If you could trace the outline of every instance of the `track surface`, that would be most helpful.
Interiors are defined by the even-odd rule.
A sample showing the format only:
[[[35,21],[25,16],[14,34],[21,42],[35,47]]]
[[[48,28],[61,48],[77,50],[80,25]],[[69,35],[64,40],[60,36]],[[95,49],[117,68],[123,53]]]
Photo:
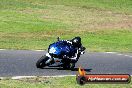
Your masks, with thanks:
[[[0,76],[48,76],[65,75],[75,75],[77,71],[78,66],[80,66],[84,68],[89,74],[94,73],[98,74],[99,73],[117,73],[126,74],[124,73],[131,74],[132,76],[132,54],[126,54],[128,55],[123,54],[113,53],[88,53],[88,52],[81,56],[80,59],[76,65],[76,69],[74,71],[66,70],[61,69],[63,68],[51,67],[47,67],[44,69],[40,69],[36,68],[35,64],[38,59],[47,52],[43,51],[36,51],[18,50],[0,50]]]

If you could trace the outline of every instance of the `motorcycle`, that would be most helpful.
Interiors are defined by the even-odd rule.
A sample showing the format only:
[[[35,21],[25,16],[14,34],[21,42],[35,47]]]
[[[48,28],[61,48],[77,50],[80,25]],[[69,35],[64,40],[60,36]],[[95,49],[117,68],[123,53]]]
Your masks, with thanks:
[[[75,65],[77,62],[81,54],[84,54],[85,47],[84,49],[84,46],[82,50],[79,50],[72,45],[73,44],[66,42],[68,41],[60,40],[58,37],[58,41],[54,43],[49,45],[48,52],[47,51],[46,55],[42,56],[36,63],[36,67],[39,68],[44,68],[46,66],[50,66],[48,67],[52,66],[63,67],[64,69],[68,69],[73,70],[75,66]],[[73,59],[70,58],[74,56],[75,56],[75,52],[77,56],[77,60],[76,61]]]

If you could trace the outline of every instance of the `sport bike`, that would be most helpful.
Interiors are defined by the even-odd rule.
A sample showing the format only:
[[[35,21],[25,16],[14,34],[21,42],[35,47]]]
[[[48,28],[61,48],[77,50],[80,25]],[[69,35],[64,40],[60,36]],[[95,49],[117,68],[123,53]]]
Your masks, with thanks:
[[[74,47],[71,43],[67,42],[68,41],[60,40],[58,38],[58,41],[49,45],[48,51],[45,56],[44,54],[36,63],[36,67],[39,68],[44,68],[46,66],[50,66],[48,67],[52,66],[63,67],[65,69],[70,69],[70,70],[74,69],[75,65],[79,59],[80,55],[84,54],[85,49],[83,49],[79,50],[79,49]],[[77,59],[76,60],[72,59],[71,58],[75,56],[75,54],[77,55]]]

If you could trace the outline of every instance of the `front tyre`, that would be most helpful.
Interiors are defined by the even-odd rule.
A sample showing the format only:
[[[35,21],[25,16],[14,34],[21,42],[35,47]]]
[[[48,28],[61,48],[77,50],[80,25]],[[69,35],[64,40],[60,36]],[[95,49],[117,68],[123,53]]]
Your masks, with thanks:
[[[46,66],[47,66],[46,61],[50,58],[48,57],[45,55],[46,56],[42,56],[36,63],[36,67],[38,68],[42,68]]]

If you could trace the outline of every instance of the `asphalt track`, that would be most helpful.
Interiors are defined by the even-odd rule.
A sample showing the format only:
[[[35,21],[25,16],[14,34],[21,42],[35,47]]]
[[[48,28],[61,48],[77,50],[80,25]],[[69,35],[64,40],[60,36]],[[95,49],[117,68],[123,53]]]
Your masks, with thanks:
[[[128,54],[110,53],[96,53],[88,52],[81,56],[78,62],[74,71],[67,70],[61,69],[63,68],[53,67],[47,67],[43,69],[40,69],[36,68],[35,64],[38,59],[47,52],[43,51],[38,51],[20,50],[0,50],[0,77],[18,76],[48,76],[65,75],[75,75],[77,72],[79,66],[80,66],[86,70],[88,74],[94,73],[95,74],[104,74],[108,73],[109,74],[113,73],[118,74],[128,74],[132,75],[132,54]]]

